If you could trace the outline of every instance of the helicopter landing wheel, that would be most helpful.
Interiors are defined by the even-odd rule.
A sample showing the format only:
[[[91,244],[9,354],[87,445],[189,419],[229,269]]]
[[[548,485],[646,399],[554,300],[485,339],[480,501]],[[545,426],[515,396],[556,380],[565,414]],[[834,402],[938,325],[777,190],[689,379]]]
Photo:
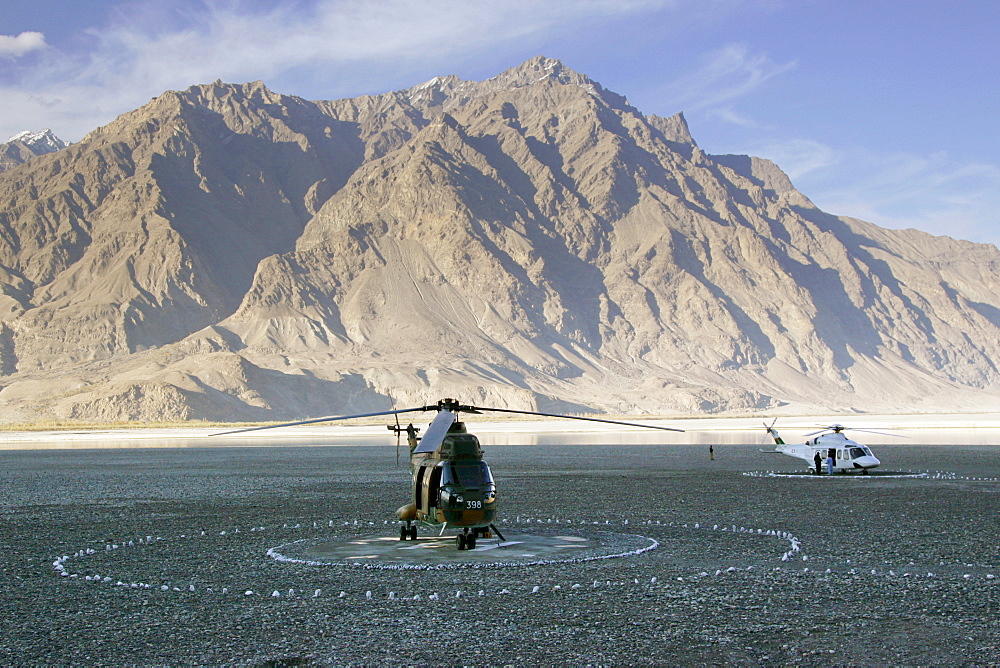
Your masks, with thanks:
[[[415,541],[417,540],[417,526],[411,526],[407,527],[410,540]]]
[[[408,537],[408,529],[405,525],[400,527],[400,531],[399,540],[402,541],[406,541]]]
[[[476,537],[475,533],[471,533],[466,536],[466,549],[470,550],[474,550],[476,546]]]
[[[465,534],[458,534],[456,537],[457,550],[466,550],[466,538]]]

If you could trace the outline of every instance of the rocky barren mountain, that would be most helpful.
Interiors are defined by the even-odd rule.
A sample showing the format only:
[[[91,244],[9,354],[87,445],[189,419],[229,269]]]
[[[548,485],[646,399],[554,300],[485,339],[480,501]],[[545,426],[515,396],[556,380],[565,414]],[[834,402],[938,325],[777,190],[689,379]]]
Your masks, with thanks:
[[[203,85],[164,94],[62,150],[28,159],[0,174],[0,403],[2,419],[285,419],[417,405],[450,395],[468,402],[527,409],[654,414],[820,410],[980,410],[996,406],[1000,382],[1000,253],[996,248],[910,230],[891,230],[818,210],[770,161],[744,156],[707,156],[690,135],[683,117],[645,116],[627,100],[553,60],[539,57],[481,83],[446,76],[400,92],[317,103],[269,91],[262,83]]]

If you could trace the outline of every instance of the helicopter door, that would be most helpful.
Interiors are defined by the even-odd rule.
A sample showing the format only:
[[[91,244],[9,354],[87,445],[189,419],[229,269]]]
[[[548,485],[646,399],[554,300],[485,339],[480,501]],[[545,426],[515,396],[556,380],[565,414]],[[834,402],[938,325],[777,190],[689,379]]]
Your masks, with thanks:
[[[428,508],[427,480],[429,467],[425,466],[420,466],[414,478],[414,496],[418,507],[422,510]]]
[[[442,473],[442,467],[439,465],[431,469],[428,483],[426,489],[428,508],[437,507],[438,503],[438,492],[440,485]]]
[[[828,453],[828,457],[833,458],[835,465],[837,462],[837,453],[836,448],[829,448]]]
[[[425,512],[430,513],[430,509],[437,506],[438,489],[440,485],[441,471],[440,467],[434,466],[421,466],[418,470],[415,480],[415,498],[419,508]]]

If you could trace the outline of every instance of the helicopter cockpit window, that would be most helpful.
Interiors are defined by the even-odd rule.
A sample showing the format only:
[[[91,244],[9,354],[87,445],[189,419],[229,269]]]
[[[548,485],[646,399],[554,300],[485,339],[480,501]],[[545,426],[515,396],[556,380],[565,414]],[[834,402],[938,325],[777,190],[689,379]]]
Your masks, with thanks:
[[[855,447],[850,449],[850,454],[851,458],[858,458],[868,455],[862,447]]]
[[[445,462],[442,466],[441,486],[456,485],[469,489],[474,488],[482,488],[494,484],[491,472],[487,464],[482,461],[474,461],[470,462]]]

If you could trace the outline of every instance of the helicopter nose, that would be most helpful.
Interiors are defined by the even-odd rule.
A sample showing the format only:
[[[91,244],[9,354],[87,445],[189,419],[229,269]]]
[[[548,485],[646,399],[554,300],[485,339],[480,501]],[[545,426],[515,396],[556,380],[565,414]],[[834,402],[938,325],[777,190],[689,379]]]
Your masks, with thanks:
[[[861,468],[867,469],[879,467],[880,461],[876,457],[872,456],[864,456],[855,460],[855,464]]]

